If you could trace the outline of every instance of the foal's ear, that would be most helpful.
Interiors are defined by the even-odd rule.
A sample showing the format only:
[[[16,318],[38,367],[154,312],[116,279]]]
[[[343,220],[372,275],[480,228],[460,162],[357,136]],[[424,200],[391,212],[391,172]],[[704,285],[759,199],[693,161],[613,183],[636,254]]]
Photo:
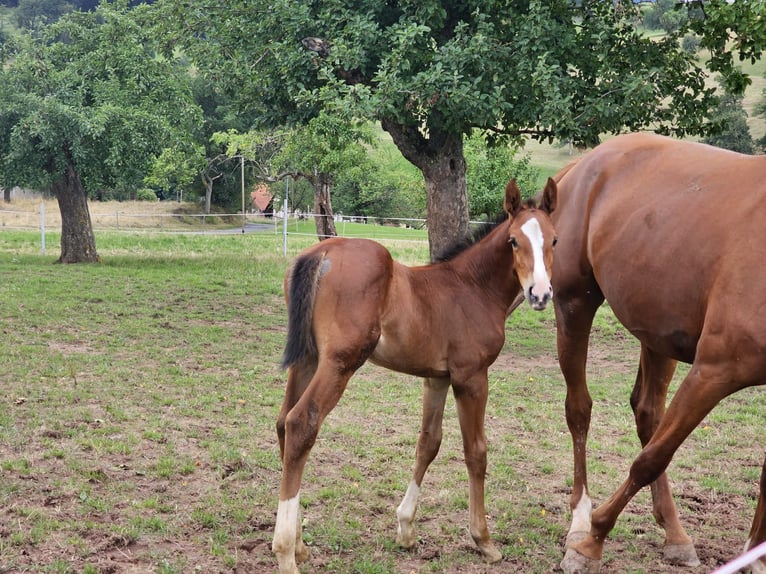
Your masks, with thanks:
[[[539,208],[549,214],[555,210],[557,203],[557,184],[553,179],[549,177],[543,192],[542,199]]]
[[[511,179],[508,183],[505,190],[505,194],[504,207],[506,212],[512,217],[519,211],[521,204],[521,195],[516,183],[516,179]]]

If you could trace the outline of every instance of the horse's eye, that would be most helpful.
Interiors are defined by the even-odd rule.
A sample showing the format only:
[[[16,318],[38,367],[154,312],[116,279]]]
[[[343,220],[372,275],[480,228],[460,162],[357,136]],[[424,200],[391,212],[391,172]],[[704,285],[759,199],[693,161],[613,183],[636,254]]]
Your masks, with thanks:
[[[554,247],[556,246],[558,242],[558,238],[556,237],[555,236],[552,242],[552,246]]]
[[[514,238],[513,236],[509,238],[508,243],[510,243],[513,249],[517,249],[518,247],[518,243],[515,237]]]

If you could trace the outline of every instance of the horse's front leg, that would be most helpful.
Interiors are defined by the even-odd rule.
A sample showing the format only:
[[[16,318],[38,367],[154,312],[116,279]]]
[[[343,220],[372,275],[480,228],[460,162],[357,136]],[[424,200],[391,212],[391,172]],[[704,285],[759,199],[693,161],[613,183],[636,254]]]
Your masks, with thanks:
[[[583,539],[590,530],[591,522],[592,502],[588,491],[587,468],[587,441],[591,418],[592,400],[588,390],[586,378],[586,364],[590,331],[595,313],[603,299],[596,284],[584,286],[575,286],[572,290],[590,294],[584,298],[569,295],[569,289],[559,284],[558,301],[555,308],[557,323],[557,343],[559,364],[567,386],[565,405],[566,421],[572,438],[574,465],[572,493],[570,499],[572,519],[566,540],[567,547]]]
[[[277,426],[282,452],[282,473],[277,514],[272,546],[272,550],[277,556],[280,574],[299,574],[297,563],[307,559],[309,553],[302,540],[299,497],[299,492],[306,461],[318,435],[319,428],[329,412],[335,407],[345,389],[353,369],[339,375],[336,365],[328,361],[319,364],[314,375],[299,400],[285,413],[280,415]],[[288,382],[288,392],[295,389]],[[290,378],[297,371],[291,368]],[[286,395],[285,404],[290,399]],[[284,404],[283,411],[287,408]]]
[[[453,387],[462,435],[465,459],[469,477],[469,499],[470,533],[486,561],[492,563],[502,560],[502,555],[491,540],[486,518],[485,501],[485,480],[487,464],[487,444],[484,427],[485,412],[488,395],[487,369],[463,383],[453,383]]]
[[[442,423],[447,393],[449,388],[449,379],[441,378],[425,378],[424,383],[422,418],[422,424],[416,451],[416,462],[414,472],[406,493],[397,510],[398,528],[396,542],[406,548],[411,548],[417,540],[413,525],[420,489],[425,472],[438,453],[442,439]]]

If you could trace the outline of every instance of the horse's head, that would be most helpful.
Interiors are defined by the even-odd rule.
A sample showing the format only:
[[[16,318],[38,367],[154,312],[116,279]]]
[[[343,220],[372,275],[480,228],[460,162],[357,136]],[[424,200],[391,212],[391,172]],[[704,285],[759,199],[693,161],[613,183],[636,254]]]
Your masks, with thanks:
[[[510,218],[508,241],[513,250],[515,271],[523,290],[524,297],[535,310],[543,310],[552,298],[551,274],[554,250],[557,240],[556,233],[550,215],[555,208],[557,199],[557,185],[550,177],[543,192],[539,205],[535,205],[533,200],[522,202],[519,190],[514,179],[507,184],[504,206]]]

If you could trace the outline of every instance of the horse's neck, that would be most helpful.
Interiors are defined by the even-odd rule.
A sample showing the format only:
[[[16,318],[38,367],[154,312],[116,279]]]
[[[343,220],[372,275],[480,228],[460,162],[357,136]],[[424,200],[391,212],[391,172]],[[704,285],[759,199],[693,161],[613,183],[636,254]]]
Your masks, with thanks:
[[[501,303],[507,306],[514,300],[520,290],[520,286],[514,271],[513,253],[507,244],[507,229],[502,225],[495,229],[483,239],[459,255],[455,259],[448,262],[452,267],[455,273],[465,282],[476,284],[489,293],[493,293],[500,299]]]

